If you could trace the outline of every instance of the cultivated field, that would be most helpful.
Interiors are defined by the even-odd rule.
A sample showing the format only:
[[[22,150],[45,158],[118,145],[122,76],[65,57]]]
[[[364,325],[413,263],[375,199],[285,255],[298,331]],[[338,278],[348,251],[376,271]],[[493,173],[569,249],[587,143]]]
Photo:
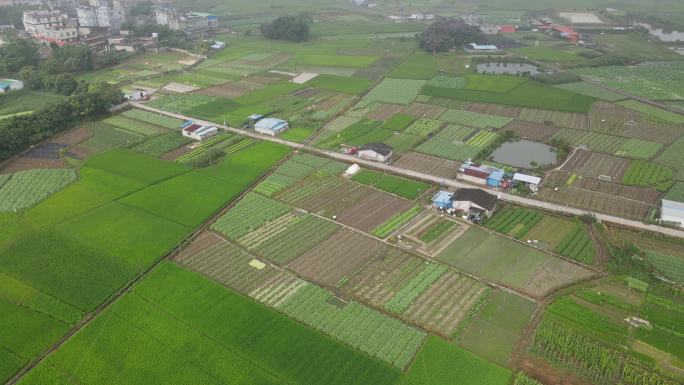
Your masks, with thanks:
[[[563,166],[560,170],[567,173],[574,174],[579,176],[597,179],[604,179],[615,182],[619,182],[630,165],[630,161],[628,159],[582,150],[576,150],[573,155]]]
[[[396,166],[411,170],[425,173],[448,179],[454,179],[457,175],[459,163],[454,161],[435,157],[413,152],[409,152],[400,157],[395,163]]]
[[[313,280],[329,287],[334,287],[342,280],[347,277],[368,261],[381,253],[385,246],[380,242],[349,230],[341,229],[330,237],[299,258],[289,264],[288,268],[305,278]]]

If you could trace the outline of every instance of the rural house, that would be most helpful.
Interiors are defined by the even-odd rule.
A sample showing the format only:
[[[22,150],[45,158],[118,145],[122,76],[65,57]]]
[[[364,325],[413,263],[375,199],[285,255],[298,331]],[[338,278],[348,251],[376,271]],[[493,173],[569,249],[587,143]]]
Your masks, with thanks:
[[[254,126],[256,132],[267,135],[275,136],[275,135],[284,131],[288,129],[289,125],[287,121],[281,119],[273,118],[264,118],[257,121]]]
[[[197,141],[202,141],[218,134],[218,129],[214,126],[203,125],[197,124],[190,124],[182,128],[182,135]]]
[[[498,206],[498,198],[494,195],[480,189],[463,188],[456,191],[450,199],[452,208],[455,210],[477,215],[481,217],[491,217]]]
[[[539,184],[541,183],[541,178],[534,176],[524,174],[520,173],[515,173],[513,176],[513,181],[516,182],[522,183],[526,186],[533,191],[538,191]]]
[[[662,199],[661,221],[665,222],[676,223],[680,227],[684,227],[684,203],[670,200]]]
[[[449,192],[450,191],[441,190],[433,197],[432,201],[433,207],[445,210],[451,208],[452,203],[451,200],[453,193]]]
[[[384,143],[378,142],[372,142],[364,145],[359,149],[358,155],[360,158],[382,162],[386,162],[391,158],[393,151],[392,147]]]

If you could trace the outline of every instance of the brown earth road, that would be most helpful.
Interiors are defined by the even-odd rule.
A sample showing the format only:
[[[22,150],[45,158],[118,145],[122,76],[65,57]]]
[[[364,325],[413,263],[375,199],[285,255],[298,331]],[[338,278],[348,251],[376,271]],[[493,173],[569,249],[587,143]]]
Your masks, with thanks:
[[[481,185],[476,185],[459,180],[447,179],[378,162],[361,159],[357,157],[333,151],[319,149],[306,144],[292,142],[280,138],[226,126],[174,113],[164,111],[132,101],[131,106],[163,115],[186,120],[192,120],[200,124],[214,125],[225,130],[260,140],[270,141],[315,154],[349,163],[354,163],[382,171],[411,178],[425,181],[445,186],[459,188],[475,188],[488,189],[502,200],[525,206],[535,207],[550,211],[572,215],[581,215],[589,213],[593,214],[598,220],[612,223],[636,229],[655,232],[670,236],[684,238],[684,230],[676,229],[624,218],[606,214],[579,209],[565,205],[547,202],[496,191]]]

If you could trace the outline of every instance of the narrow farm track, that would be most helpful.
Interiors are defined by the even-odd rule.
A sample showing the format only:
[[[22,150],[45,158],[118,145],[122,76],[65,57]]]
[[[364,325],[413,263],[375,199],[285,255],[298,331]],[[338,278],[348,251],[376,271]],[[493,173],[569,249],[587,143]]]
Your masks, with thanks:
[[[258,184],[267,177],[284,162],[289,159],[292,153],[284,157],[251,183],[245,187],[243,191],[205,221],[192,233],[175,248],[165,255],[159,258],[151,265],[133,278],[93,311],[87,314],[63,336],[57,341],[31,361],[18,372],[11,379],[6,382],[6,385],[14,385],[19,381],[31,370],[43,361],[51,354],[57,350],[73,336],[82,329],[103,312],[109,308],[113,303],[130,290],[146,276],[163,262],[172,258],[186,246],[203,233],[213,223],[221,216],[238,202]]]
[[[163,115],[186,120],[191,119],[201,124],[213,125],[238,134],[257,139],[269,141],[289,146],[298,150],[305,150],[311,153],[349,163],[356,163],[363,166],[381,171],[451,187],[462,188],[475,188],[487,189],[486,187],[452,179],[447,179],[428,174],[373,161],[364,160],[354,156],[347,155],[333,151],[318,149],[306,144],[297,143],[270,136],[235,128],[193,118],[189,116],[172,113],[134,102],[130,104],[144,110],[153,112]],[[572,215],[581,215],[589,213],[593,214],[598,220],[612,223],[631,228],[659,233],[670,236],[684,238],[684,230],[675,229],[611,215],[579,209],[565,205],[541,201],[491,190],[502,200],[525,206],[535,207],[554,212]]]

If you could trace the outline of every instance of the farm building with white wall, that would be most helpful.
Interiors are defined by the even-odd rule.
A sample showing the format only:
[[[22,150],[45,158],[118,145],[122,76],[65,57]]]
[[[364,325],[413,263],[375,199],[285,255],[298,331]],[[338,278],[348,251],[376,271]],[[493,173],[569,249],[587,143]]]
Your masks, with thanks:
[[[19,90],[24,88],[24,85],[22,81],[13,79],[0,79],[0,93],[3,93],[8,92],[12,90]]]
[[[201,141],[209,138],[214,136],[218,134],[218,129],[214,126],[203,125],[197,124],[190,124],[182,129],[182,135],[191,139]]]
[[[382,162],[386,162],[391,158],[393,151],[392,147],[384,143],[378,142],[372,142],[364,145],[359,149],[358,155],[360,158],[370,160]]]
[[[289,128],[288,122],[284,120],[275,118],[264,118],[257,121],[254,126],[256,132],[263,134],[274,136],[279,133],[283,132]]]
[[[674,223],[680,227],[684,227],[684,203],[680,202],[663,199],[662,202],[661,221],[665,222]]]

